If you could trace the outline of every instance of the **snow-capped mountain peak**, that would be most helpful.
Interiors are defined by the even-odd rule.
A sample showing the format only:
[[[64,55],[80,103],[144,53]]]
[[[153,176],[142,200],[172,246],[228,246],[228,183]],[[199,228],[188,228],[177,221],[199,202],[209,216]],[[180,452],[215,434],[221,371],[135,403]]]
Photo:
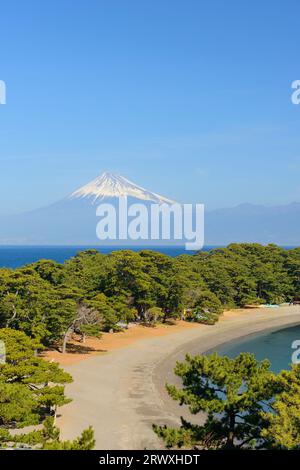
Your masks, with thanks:
[[[172,204],[174,201],[147,190],[139,186],[120,175],[107,172],[104,172],[103,174],[84,186],[72,193],[69,197],[70,199],[87,198],[91,199],[95,202],[100,199],[116,197],[132,197],[137,199],[159,203],[163,203]]]

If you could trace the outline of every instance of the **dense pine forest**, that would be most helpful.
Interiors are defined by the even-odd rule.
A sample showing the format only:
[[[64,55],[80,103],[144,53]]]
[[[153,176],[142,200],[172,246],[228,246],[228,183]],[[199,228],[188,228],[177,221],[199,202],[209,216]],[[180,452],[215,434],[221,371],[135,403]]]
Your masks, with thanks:
[[[93,250],[81,252],[62,265],[50,260],[41,260],[35,263],[15,270],[0,269],[0,328],[18,329],[47,347],[55,345],[65,351],[68,338],[74,332],[83,335],[99,335],[103,331],[116,331],[128,322],[139,321],[150,324],[160,321],[165,322],[173,318],[182,318],[213,324],[225,308],[242,307],[247,304],[279,303],[288,302],[300,294],[300,248],[285,250],[274,245],[262,246],[258,244],[233,244],[226,247],[192,255],[182,255],[175,258],[153,251],[118,251],[105,255]]]

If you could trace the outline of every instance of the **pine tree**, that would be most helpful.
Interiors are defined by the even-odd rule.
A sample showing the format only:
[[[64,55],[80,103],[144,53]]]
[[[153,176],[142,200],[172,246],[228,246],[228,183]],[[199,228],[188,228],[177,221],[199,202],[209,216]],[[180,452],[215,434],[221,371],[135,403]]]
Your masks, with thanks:
[[[72,380],[71,376],[60,368],[57,363],[50,363],[36,356],[36,350],[43,348],[36,340],[32,340],[22,332],[9,329],[0,329],[0,339],[4,342],[6,350],[6,362],[0,365],[0,427],[5,428],[12,426],[15,427],[23,427],[27,425],[38,424],[42,416],[71,401],[64,396],[64,384],[71,382]]]
[[[264,443],[264,438],[260,433],[265,421],[263,411],[268,409],[271,405],[272,398],[279,388],[278,382],[275,375],[270,371],[268,361],[257,362],[252,354],[242,353],[233,360],[226,357],[220,357],[215,353],[209,356],[186,356],[185,362],[178,362],[174,371],[182,380],[183,388],[178,388],[173,385],[167,385],[167,390],[171,397],[182,405],[186,404],[193,415],[204,411],[206,417],[203,425],[195,425],[183,420],[180,429],[171,429],[165,426],[154,426],[154,431],[164,440],[167,447],[197,447],[201,449],[209,449],[260,448]]]
[[[263,431],[263,435],[269,442],[271,447],[286,449],[300,449],[300,365],[294,365],[291,370],[287,371],[283,370],[278,375],[278,380],[282,388],[281,392],[277,395],[273,404],[272,404],[272,413],[265,413],[264,416],[268,425]]]
[[[83,431],[79,437],[72,441],[60,441],[60,431],[54,424],[54,419],[51,417],[47,417],[44,422],[42,429],[29,432],[24,434],[14,435],[7,430],[0,430],[0,447],[5,448],[10,447],[19,447],[24,445],[28,448],[35,450],[91,450],[95,447],[94,430],[90,427]]]
[[[15,446],[26,444],[34,449],[81,450],[88,450],[94,447],[94,434],[92,428],[83,431],[82,435],[73,441],[60,442],[59,429],[54,426],[54,417],[49,415],[55,414],[56,408],[70,402],[64,393],[64,384],[71,382],[72,378],[55,363],[50,363],[36,356],[36,349],[42,349],[42,345],[36,340],[30,339],[24,332],[7,329],[0,329],[0,340],[4,342],[6,350],[6,362],[0,365],[0,447]],[[38,425],[42,420],[44,425],[42,430],[33,431],[26,434],[11,435],[10,428],[22,428],[29,425]]]

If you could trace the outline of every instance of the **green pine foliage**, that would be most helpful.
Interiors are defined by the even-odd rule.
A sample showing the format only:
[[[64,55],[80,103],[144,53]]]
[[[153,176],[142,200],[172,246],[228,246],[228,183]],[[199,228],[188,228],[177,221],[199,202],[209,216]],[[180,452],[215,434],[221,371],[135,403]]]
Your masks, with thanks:
[[[37,430],[22,434],[13,434],[6,430],[0,429],[0,445],[2,449],[8,448],[28,448],[34,450],[91,450],[95,447],[94,430],[90,427],[83,431],[79,437],[72,441],[60,441],[60,431],[54,424],[54,418],[48,417],[43,421],[43,426],[41,430]]]
[[[281,388],[281,393],[275,397],[273,405],[272,404],[273,413],[267,413],[263,416],[267,422],[268,426],[263,430],[262,434],[270,443],[270,447],[281,449],[295,450],[300,449],[300,365],[294,365],[290,371],[286,371],[284,370],[279,373],[278,378]]]
[[[90,428],[84,431],[80,437],[72,442],[61,442],[59,438],[59,431],[54,425],[54,418],[50,415],[55,415],[56,409],[70,402],[64,392],[64,386],[72,381],[71,376],[60,368],[57,363],[50,363],[36,356],[36,349],[42,349],[42,345],[35,340],[30,338],[23,332],[6,328],[2,328],[0,332],[0,340],[5,341],[6,353],[6,362],[0,365],[0,447],[15,446],[25,443],[36,449],[91,449],[94,445],[93,430]],[[38,425],[44,423],[43,429],[24,434],[12,434],[11,429],[23,428],[32,425]]]
[[[235,358],[221,357],[215,353],[209,356],[186,356],[185,362],[178,362],[174,373],[182,379],[182,387],[167,385],[168,394],[181,405],[187,405],[192,415],[201,414],[203,424],[195,424],[183,419],[180,428],[170,428],[166,426],[153,425],[154,432],[164,441],[166,448],[191,448],[215,450],[224,449],[300,449],[300,366],[295,366],[289,371],[283,371],[276,375],[269,370],[269,361],[258,362],[250,353],[242,353]]]
[[[127,250],[119,251],[104,255],[95,250],[82,251],[62,265],[48,260],[42,260],[17,270],[0,269],[0,328],[11,328],[22,331],[46,346],[55,345],[64,351],[72,333],[98,335],[102,331],[119,331],[121,324],[137,320],[152,323],[152,315],[146,314],[154,308],[160,309],[159,321],[165,322],[170,319],[184,317],[190,320],[211,324],[215,323],[224,309],[230,307],[241,307],[247,304],[276,303],[287,302],[300,295],[300,249],[285,250],[273,245],[264,246],[257,244],[232,244],[227,247],[191,255],[182,255],[175,258],[149,250],[143,250],[139,253]]]
[[[36,350],[42,347],[36,340],[30,338],[20,331],[5,328],[0,330],[0,340],[5,341],[6,353],[6,362],[0,365],[0,426],[8,427],[22,427],[30,425],[39,424],[43,418],[58,407],[70,402],[64,395],[64,385],[72,381],[71,376],[60,368],[57,363],[50,363],[36,356]]]

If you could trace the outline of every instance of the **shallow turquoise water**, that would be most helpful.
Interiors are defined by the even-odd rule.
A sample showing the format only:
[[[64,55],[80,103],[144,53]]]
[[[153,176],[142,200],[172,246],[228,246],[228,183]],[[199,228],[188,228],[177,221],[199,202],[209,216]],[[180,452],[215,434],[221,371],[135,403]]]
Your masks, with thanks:
[[[288,369],[292,361],[292,355],[295,350],[291,348],[293,341],[300,340],[300,325],[290,327],[275,331],[248,336],[240,340],[221,346],[216,349],[218,353],[232,357],[234,357],[241,352],[248,352],[253,353],[258,360],[269,359],[271,363],[271,368],[276,373],[283,369]]]

